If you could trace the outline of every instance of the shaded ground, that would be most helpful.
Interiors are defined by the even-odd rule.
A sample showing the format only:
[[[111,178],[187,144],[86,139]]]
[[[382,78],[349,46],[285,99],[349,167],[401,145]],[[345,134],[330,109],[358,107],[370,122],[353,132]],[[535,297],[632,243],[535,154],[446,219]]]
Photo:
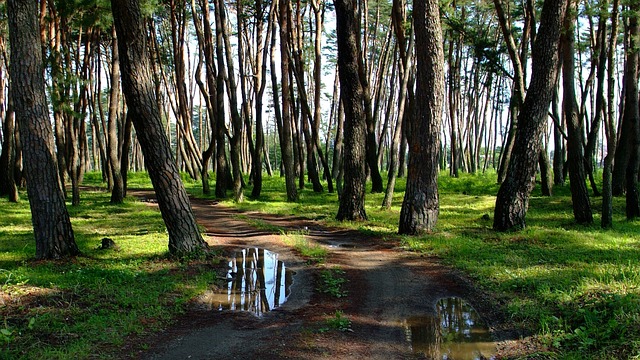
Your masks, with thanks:
[[[421,256],[398,249],[396,244],[363,235],[357,232],[325,228],[311,221],[298,218],[285,218],[255,213],[244,213],[242,217],[253,218],[290,230],[305,229],[306,239],[324,245],[330,253],[323,266],[310,265],[290,248],[285,245],[280,235],[257,229],[239,219],[238,212],[210,201],[191,200],[199,223],[205,228],[211,245],[229,250],[251,247],[265,248],[276,253],[295,274],[290,296],[284,305],[260,317],[247,313],[209,310],[196,300],[188,312],[170,329],[145,340],[149,349],[135,354],[136,358],[153,360],[170,359],[428,359],[428,354],[414,352],[407,336],[407,319],[435,314],[435,306],[438,300],[449,297],[461,297],[471,304],[490,328],[493,338],[498,341],[499,357],[527,353],[529,345],[516,340],[519,336],[503,318],[494,299],[474,289],[471,283],[462,276],[433,258]],[[316,279],[321,268],[338,266],[345,271],[347,296],[339,299],[320,293],[316,290]],[[335,316],[336,310],[340,310],[352,322],[350,331],[320,331],[326,324],[326,320]]]

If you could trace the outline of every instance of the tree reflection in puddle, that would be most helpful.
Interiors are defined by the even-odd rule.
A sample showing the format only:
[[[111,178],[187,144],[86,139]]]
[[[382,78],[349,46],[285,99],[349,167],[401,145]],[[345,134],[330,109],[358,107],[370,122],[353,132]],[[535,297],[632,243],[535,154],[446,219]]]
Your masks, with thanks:
[[[279,255],[266,249],[256,248],[247,248],[236,252],[235,256],[229,260],[229,268],[227,274],[227,283],[224,289],[216,291],[208,291],[201,296],[201,302],[211,309],[237,311],[246,311],[258,316],[279,307],[285,303],[290,294],[290,287],[293,281],[293,272],[287,269],[284,263],[278,259]]]
[[[496,345],[483,321],[474,309],[461,298],[452,297],[440,300],[436,305],[436,316],[413,317],[406,320],[405,327],[406,336],[411,345],[414,352],[424,354],[428,359],[449,360],[472,360],[491,359],[496,350]]]

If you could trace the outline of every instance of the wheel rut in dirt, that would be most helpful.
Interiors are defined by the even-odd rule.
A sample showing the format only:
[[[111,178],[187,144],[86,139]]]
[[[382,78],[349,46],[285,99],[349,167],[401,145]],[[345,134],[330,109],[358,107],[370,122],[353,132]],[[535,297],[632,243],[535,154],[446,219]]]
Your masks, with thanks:
[[[192,199],[192,206],[199,224],[204,227],[211,246],[224,248],[231,254],[233,250],[261,248],[271,251],[295,273],[288,298],[282,306],[259,316],[246,312],[237,312],[209,310],[197,301],[171,328],[149,340],[151,345],[149,351],[139,354],[140,359],[390,359],[441,358],[439,346],[418,344],[413,333],[426,330],[415,328],[415,319],[438,319],[441,299],[464,299],[480,314],[472,319],[478,323],[488,324],[492,331],[491,339],[504,340],[515,336],[502,319],[491,299],[478,291],[462,276],[434,259],[400,250],[396,244],[348,230],[327,228],[313,221],[297,217],[282,217],[250,212],[242,213],[211,201]],[[328,249],[328,257],[323,265],[311,265],[282,241],[282,235],[252,227],[247,221],[261,221],[288,231],[298,231],[310,242],[317,243]],[[347,280],[345,297],[335,298],[317,291],[317,278],[321,269],[340,268]],[[351,322],[348,331],[327,331],[326,324],[338,312]],[[464,359],[483,359],[471,347]],[[460,321],[469,322],[468,314],[460,312]],[[429,325],[437,332],[438,320]]]

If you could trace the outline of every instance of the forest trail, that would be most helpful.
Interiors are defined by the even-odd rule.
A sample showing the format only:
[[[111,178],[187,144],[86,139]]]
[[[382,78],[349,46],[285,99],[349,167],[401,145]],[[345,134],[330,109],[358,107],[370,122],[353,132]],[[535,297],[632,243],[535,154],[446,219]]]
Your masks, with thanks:
[[[348,230],[326,228],[312,221],[295,217],[280,217],[257,213],[241,213],[208,200],[192,199],[192,206],[199,224],[205,228],[211,246],[224,249],[229,254],[242,249],[262,248],[277,254],[278,259],[294,272],[290,293],[283,305],[258,316],[248,311],[222,311],[205,296],[195,301],[170,329],[147,340],[149,349],[135,357],[148,360],[175,359],[441,359],[444,353],[452,351],[447,359],[485,359],[494,355],[497,340],[500,354],[512,352],[518,336],[503,319],[492,299],[476,290],[464,277],[434,259],[403,251],[396,244]],[[284,242],[284,235],[254,228],[247,219],[253,219],[302,234],[309,242],[319,244],[328,250],[328,257],[322,265],[309,264]],[[338,267],[347,281],[343,286],[345,296],[338,298],[318,292],[320,272]],[[327,325],[327,319],[349,319],[348,329],[336,330]],[[440,334],[452,331],[466,340],[447,344]],[[452,328],[441,328],[447,322]],[[485,325],[491,332],[482,332]],[[135,196],[152,196],[147,193]]]

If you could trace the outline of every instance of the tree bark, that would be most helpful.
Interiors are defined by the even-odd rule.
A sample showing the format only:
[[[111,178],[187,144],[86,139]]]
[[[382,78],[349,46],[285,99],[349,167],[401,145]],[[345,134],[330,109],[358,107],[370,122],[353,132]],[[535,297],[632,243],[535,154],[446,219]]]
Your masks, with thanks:
[[[298,200],[298,196],[295,181],[295,174],[292,143],[291,92],[289,80],[290,62],[289,52],[287,48],[289,33],[289,0],[280,0],[279,4],[280,40],[281,70],[282,77],[281,82],[282,101],[281,116],[282,121],[281,128],[281,142],[282,160],[284,167],[287,197],[287,201],[294,202]],[[274,89],[274,92],[278,90]]]
[[[442,34],[438,2],[434,0],[415,2],[413,16],[415,27],[417,63],[416,90],[416,102],[414,114],[409,118],[408,125],[409,160],[406,191],[400,214],[399,234],[417,234],[433,230],[437,222],[439,210],[439,200],[437,183],[439,167],[438,159],[440,147],[440,129],[444,92],[444,54],[442,46]]]
[[[145,163],[155,190],[160,210],[169,234],[169,253],[181,256],[208,248],[197,226],[189,200],[176,165],[172,156],[170,146],[164,130],[157,105],[148,51],[146,34],[138,0],[112,0],[112,10],[118,38],[119,51],[121,58],[122,83],[127,103],[131,112],[132,119],[145,159]]]
[[[225,70],[224,66],[219,66],[218,71],[225,79],[227,85],[229,104],[233,134],[230,139],[230,152],[233,176],[233,186],[234,200],[240,203],[243,199],[242,187],[241,150],[241,141],[243,134],[243,122],[238,110],[237,89],[237,84],[234,73],[232,54],[232,50],[227,29],[226,9],[224,0],[217,0],[215,8],[216,20],[216,30],[223,40],[225,52],[224,51],[227,69]]]
[[[255,6],[256,36],[257,48],[255,60],[256,64],[255,87],[255,106],[256,128],[254,153],[252,156],[253,182],[253,187],[251,195],[252,198],[259,198],[262,189],[264,148],[265,145],[262,114],[263,110],[263,102],[264,92],[266,88],[267,70],[267,59],[268,53],[266,44],[269,42],[271,32],[269,31],[271,26],[276,26],[272,23],[268,24],[267,28],[266,38],[263,37],[263,32],[264,24],[263,19],[265,11],[262,0],[255,0]],[[270,14],[269,18],[273,17]]]
[[[363,101],[363,90],[359,75],[360,52],[358,46],[358,41],[360,34],[357,0],[334,0],[336,12],[339,75],[341,88],[341,97],[344,104],[345,117],[344,128],[344,154],[343,158],[344,180],[344,185],[336,218],[340,220],[347,220],[358,221],[367,219],[364,203],[365,195],[366,169],[366,145],[367,129],[366,116]]]
[[[612,181],[613,163],[616,150],[616,140],[615,107],[614,103],[615,93],[615,58],[618,29],[618,15],[619,4],[618,0],[614,0],[611,15],[611,30],[608,44],[607,55],[608,68],[607,73],[608,78],[607,99],[608,110],[606,116],[605,129],[605,133],[607,144],[607,154],[604,161],[602,193],[603,191],[601,227],[606,229],[612,227],[613,223],[613,196]],[[604,1],[604,6],[608,5],[608,1]]]
[[[109,101],[108,126],[108,133],[107,152],[109,157],[110,167],[112,173],[113,185],[111,197],[111,203],[116,204],[121,204],[124,200],[124,183],[121,171],[121,162],[118,153],[118,145],[117,122],[118,112],[120,97],[120,71],[118,47],[118,42],[115,28],[113,28],[112,35],[112,40],[111,79],[110,83],[111,85]]]
[[[567,145],[568,161],[573,212],[575,221],[580,224],[589,224],[593,223],[593,217],[586,182],[585,162],[583,148],[584,139],[582,122],[578,112],[578,104],[576,100],[575,81],[575,65],[574,54],[575,50],[574,27],[574,2],[569,0],[570,4],[567,9],[564,21],[564,28],[562,37],[563,101],[563,111],[567,124],[567,132],[568,138]]]
[[[65,203],[58,171],[49,114],[48,105],[46,101],[41,42],[39,34],[37,2],[26,0],[8,0],[7,5],[10,39],[12,46],[10,75],[13,83],[12,89],[16,118],[20,128],[20,133],[24,156],[24,174],[27,180],[27,188],[36,243],[36,259],[56,259],[79,254],[67,209]]]
[[[501,185],[497,196],[493,226],[495,230],[504,231],[525,227],[525,220],[530,194],[535,184],[535,175],[540,143],[540,137],[545,125],[558,71],[560,32],[567,4],[565,0],[545,0],[542,11],[540,26],[532,52],[532,76],[523,106],[517,120],[519,129],[517,133],[511,160],[504,181]]]
[[[0,156],[0,196],[7,196],[10,202],[17,202],[19,199],[19,195],[14,176],[15,164],[16,143],[15,116],[11,98],[12,94],[9,94],[9,105],[6,110],[3,127],[3,134],[2,153]],[[3,76],[1,73],[0,78]]]
[[[623,121],[629,124],[630,132],[628,148],[630,152],[629,159],[626,170],[626,216],[629,221],[640,217],[640,193],[638,187],[638,176],[640,164],[640,118],[638,80],[639,48],[640,42],[638,38],[640,35],[640,31],[638,25],[638,20],[640,16],[640,3],[634,2],[630,5],[629,12],[629,23],[628,27],[629,37],[629,52],[625,66],[624,83],[625,81],[625,103],[623,117]]]

